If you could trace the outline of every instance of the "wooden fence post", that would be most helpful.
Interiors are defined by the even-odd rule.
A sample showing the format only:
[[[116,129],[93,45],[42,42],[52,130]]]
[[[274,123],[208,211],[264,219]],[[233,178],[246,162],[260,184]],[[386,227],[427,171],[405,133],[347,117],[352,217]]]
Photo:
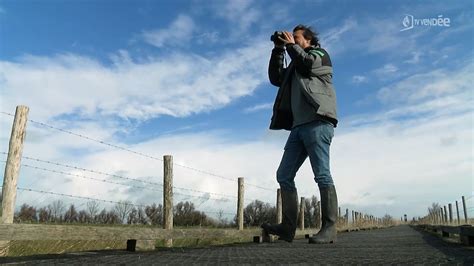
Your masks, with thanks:
[[[238,203],[237,210],[238,224],[238,228],[239,230],[243,230],[243,226],[244,218],[243,220],[244,206],[244,179],[243,177],[239,177],[238,180]]]
[[[317,212],[318,214],[316,223],[317,227],[317,228],[321,228],[322,224],[321,211],[321,201],[318,201],[317,204],[318,211]]]
[[[347,226],[349,223],[349,211],[347,207],[346,209],[346,216],[345,214],[346,218],[345,216],[346,220],[345,222]]]
[[[444,224],[444,210],[441,206],[440,211],[440,224]]]
[[[169,230],[173,229],[173,157],[170,155],[165,155],[163,160],[164,164],[164,171],[163,194],[164,192],[163,199],[163,229],[169,229]],[[172,247],[172,239],[165,239],[165,247]]]
[[[452,224],[453,222],[452,206],[452,204],[450,203],[448,204],[449,214],[449,224]]]
[[[300,224],[300,230],[304,231],[304,219],[305,203],[305,198],[303,197],[301,197],[300,206],[299,218]]]
[[[164,215],[163,224],[163,229],[173,229],[173,159],[171,155],[164,155],[164,180],[163,185],[164,183],[163,211]]]
[[[459,211],[458,202],[456,199],[456,207],[457,219],[457,223],[459,226],[460,222],[460,216]]]
[[[465,198],[466,197],[462,196],[462,201],[464,213],[465,222],[467,225],[468,221],[468,218],[466,205]]]
[[[276,208],[277,214],[277,218],[276,223],[278,224],[282,223],[282,207],[281,190],[279,189],[277,189],[277,201],[276,205],[277,209]]]
[[[355,222],[355,215],[354,210],[350,211],[352,212],[352,216],[351,219],[352,217],[351,221],[353,225]]]
[[[448,221],[448,216],[447,209],[446,205],[442,206],[444,207],[444,223],[446,224]]]
[[[27,106],[17,106],[14,118],[9,145],[9,149],[5,168],[2,192],[2,210],[1,223],[9,224],[13,223],[15,204],[16,198],[17,184],[19,173],[24,140],[26,135],[26,126],[29,109]]]

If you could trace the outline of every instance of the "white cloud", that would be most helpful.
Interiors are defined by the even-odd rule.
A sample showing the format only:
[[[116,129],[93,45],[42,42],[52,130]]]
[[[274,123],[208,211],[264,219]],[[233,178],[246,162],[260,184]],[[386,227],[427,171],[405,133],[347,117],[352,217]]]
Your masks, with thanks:
[[[437,69],[427,73],[416,74],[390,86],[387,86],[381,89],[377,94],[379,99],[384,102],[399,103],[408,101],[412,102],[429,99],[444,97],[449,100],[448,96],[454,93],[464,93],[469,92],[470,85],[474,82],[474,80],[469,73],[472,73],[473,65],[467,65],[467,66],[458,70]]]
[[[321,45],[331,51],[331,54],[336,54],[344,51],[351,48],[350,43],[343,40],[349,35],[347,34],[353,34],[354,30],[358,27],[358,23],[356,19],[352,18],[349,18],[343,21],[342,25],[335,27],[323,32],[320,37]]]
[[[219,41],[219,37],[220,35],[218,31],[207,31],[209,32],[204,32],[196,36],[198,45],[199,44],[209,44],[216,43]]]
[[[204,58],[190,53],[182,54],[174,54],[160,58],[153,58],[145,62],[137,63],[132,60],[126,51],[120,51],[114,58],[114,66],[105,66],[90,58],[71,54],[48,57],[27,56],[16,62],[2,61],[0,64],[3,110],[14,110],[15,105],[21,104],[28,105],[37,119],[46,120],[61,114],[76,114],[90,118],[100,115],[105,116],[115,116],[142,120],[163,115],[182,117],[222,107],[240,97],[252,94],[259,84],[266,80],[267,59],[260,55],[269,48],[266,43],[234,50],[211,58]]]
[[[387,80],[396,78],[402,76],[403,74],[399,69],[398,67],[391,63],[389,63],[384,65],[380,68],[372,70],[373,74],[375,74],[375,76],[382,80]]]
[[[436,70],[426,75],[408,78],[392,88],[406,87],[406,82],[416,80],[405,92],[394,88],[385,101],[392,99],[395,107],[390,107],[376,114],[367,114],[342,121],[336,132],[332,147],[331,160],[333,175],[338,190],[340,206],[380,216],[388,213],[398,218],[405,213],[410,217],[424,215],[428,206],[433,202],[444,204],[458,199],[463,195],[472,194],[473,150],[472,97],[468,89],[473,80],[465,73],[470,71],[471,65],[458,70],[458,76],[448,73],[442,75]],[[181,134],[160,137],[141,143],[121,146],[160,158],[165,154],[173,154],[175,163],[220,175],[229,178],[245,177],[245,183],[276,189],[275,173],[282,155],[287,133],[280,131],[268,131],[264,138],[252,141],[235,142],[216,132]],[[24,155],[82,166],[91,169],[159,182],[162,178],[162,163],[126,152],[109,148],[69,135],[30,125],[28,131]],[[75,195],[84,195],[113,200],[128,199],[136,203],[161,202],[160,192],[145,190],[130,190],[121,186],[98,183],[94,181],[72,177],[65,178],[57,175],[40,173],[22,167],[20,186],[28,186]],[[234,195],[237,183],[175,165],[174,185],[214,193]],[[186,199],[199,202],[201,210],[235,212],[235,200],[229,197],[227,201],[216,201],[217,195],[207,194],[212,200],[198,199],[181,195],[176,197],[176,201]],[[296,180],[300,196],[308,197],[318,193],[308,161],[300,169]],[[78,128],[74,130],[96,138],[109,138],[110,134],[117,131],[114,124],[79,123]],[[275,193],[250,186],[246,187],[246,199],[259,199],[271,203],[275,202]],[[38,195],[30,192],[25,192],[18,198],[18,204],[25,202],[32,204]],[[456,89],[445,91],[443,83],[463,79],[453,85]],[[429,91],[419,98],[418,91],[411,87]],[[3,137],[1,150],[6,150],[6,142]],[[187,191],[175,191],[186,194],[197,194]],[[45,198],[46,202],[52,198]]]
[[[365,76],[358,75],[354,75],[352,78],[352,82],[358,84],[367,82],[367,77]]]
[[[167,28],[149,31],[145,31],[141,34],[144,41],[154,46],[158,47],[162,47],[166,45],[173,46],[186,46],[187,42],[192,38],[196,27],[194,22],[192,18],[186,15],[179,15]]]
[[[412,64],[416,64],[420,62],[420,59],[423,54],[422,52],[415,52],[417,51],[410,53],[412,54],[412,58],[409,59],[404,61],[405,63]]]
[[[246,31],[253,25],[259,22],[262,17],[261,11],[256,8],[253,0],[237,0],[233,1],[225,1],[227,2],[217,1],[214,6],[214,10],[217,16],[223,18],[229,22],[230,22],[233,27],[232,32],[233,36],[237,37],[236,36]]]
[[[264,104],[260,104],[244,109],[244,113],[251,113],[263,110],[271,110],[273,106],[273,103],[262,103]]]
[[[375,54],[382,55],[387,58],[408,61],[413,62],[419,58],[420,51],[427,52],[436,50],[429,41],[428,43],[420,41],[430,33],[425,31],[400,32],[401,22],[403,18],[401,11],[400,16],[396,15],[389,17],[370,17],[366,18],[356,17],[352,17],[340,22],[340,25],[323,32],[321,39],[323,47],[326,47],[333,56],[338,56],[345,53],[357,54],[362,56]],[[454,32],[446,32],[451,37]]]

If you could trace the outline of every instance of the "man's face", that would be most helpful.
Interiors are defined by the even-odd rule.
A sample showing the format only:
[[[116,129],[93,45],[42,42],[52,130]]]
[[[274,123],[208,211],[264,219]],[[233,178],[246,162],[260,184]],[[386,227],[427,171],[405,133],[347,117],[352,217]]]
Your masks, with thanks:
[[[296,45],[297,44],[304,49],[305,48],[309,47],[311,44],[310,45],[310,40],[305,39],[303,35],[304,30],[296,30],[298,31],[294,31],[293,34]]]

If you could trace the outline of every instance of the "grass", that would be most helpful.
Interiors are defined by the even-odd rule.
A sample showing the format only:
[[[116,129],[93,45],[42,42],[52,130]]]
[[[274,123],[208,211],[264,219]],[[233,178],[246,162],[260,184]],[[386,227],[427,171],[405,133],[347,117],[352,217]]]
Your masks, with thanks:
[[[34,241],[22,240],[9,241],[7,256],[15,257],[16,256],[24,256],[44,254],[59,254],[72,252],[96,250],[101,250],[126,249],[126,242],[122,241],[108,241],[64,240],[38,240]]]

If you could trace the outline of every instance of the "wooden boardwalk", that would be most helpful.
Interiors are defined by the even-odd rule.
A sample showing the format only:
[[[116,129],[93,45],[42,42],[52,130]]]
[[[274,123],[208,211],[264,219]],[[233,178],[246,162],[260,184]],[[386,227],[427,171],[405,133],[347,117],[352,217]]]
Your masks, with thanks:
[[[309,245],[305,239],[299,239],[292,243],[281,242],[257,244],[251,243],[216,247],[200,248],[181,248],[161,249],[149,252],[137,252],[115,251],[86,252],[70,254],[26,257],[16,258],[0,258],[0,263],[43,264],[41,265],[62,264],[154,264],[158,265],[169,264],[178,264],[182,265],[195,264],[311,264],[333,264],[337,265],[356,264],[406,264],[410,265],[415,264],[436,265],[440,264],[457,265],[474,265],[474,248],[463,246],[457,243],[448,242],[426,232],[417,230],[407,225],[375,230],[344,233],[339,233],[337,244],[327,245]]]

